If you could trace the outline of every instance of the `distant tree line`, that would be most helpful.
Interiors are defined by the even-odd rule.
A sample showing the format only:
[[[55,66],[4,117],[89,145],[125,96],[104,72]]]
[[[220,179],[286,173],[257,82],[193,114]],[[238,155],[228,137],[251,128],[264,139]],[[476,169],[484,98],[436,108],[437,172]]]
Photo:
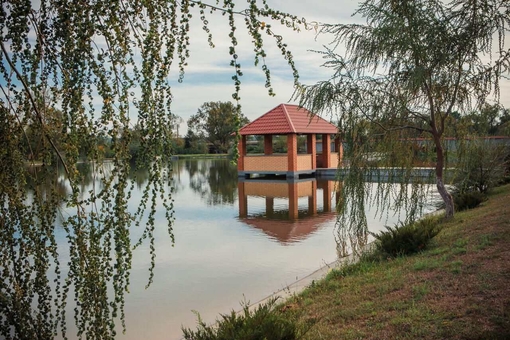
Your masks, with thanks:
[[[453,137],[465,135],[476,136],[510,136],[510,109],[501,106],[496,104],[492,105],[486,104],[479,112],[471,112],[465,115],[461,115],[455,111],[452,115],[447,133],[447,135]]]
[[[206,102],[198,110],[197,114],[191,116],[187,121],[188,127],[187,133],[183,139],[178,134],[178,124],[184,121],[176,115],[172,124],[167,130],[170,148],[164,151],[168,154],[192,154],[227,153],[236,147],[235,138],[235,131],[250,121],[230,102]],[[25,129],[26,136],[21,147],[26,153],[29,159],[33,161],[44,162],[43,156],[45,148],[49,148],[48,142],[39,129],[33,128],[33,122],[27,122]],[[62,130],[64,117],[61,111],[53,108],[48,108],[44,113],[45,122],[56,146],[65,157],[65,142],[63,138],[66,132]],[[79,152],[84,158],[89,152],[97,153],[100,158],[107,159],[115,156],[113,138],[107,134],[100,134],[86,140],[94,142],[80,146]],[[128,149],[131,159],[134,163],[141,156],[142,144],[144,140],[143,129],[138,123],[127,129],[117,138],[124,138],[128,134],[130,138]]]
[[[188,129],[186,135],[182,138],[178,136],[176,127],[183,119],[175,115],[175,125],[168,128],[168,137],[171,141],[171,148],[165,152],[172,154],[192,154],[227,153],[236,147],[235,138],[235,131],[250,121],[230,102],[206,102],[198,109],[197,114],[191,116],[187,121]],[[445,133],[445,137],[461,138],[479,136],[510,136],[510,109],[497,105],[486,104],[479,112],[473,112],[463,115],[453,112],[449,119]],[[39,129],[33,128],[34,122],[28,121],[25,126],[25,135],[21,147],[31,161],[44,161],[43,156],[45,149],[50,147]],[[59,150],[65,155],[65,147],[62,112],[53,108],[48,108],[44,113],[44,119],[54,142]],[[79,152],[84,156],[90,152],[97,152],[100,157],[108,159],[114,157],[113,140],[106,134],[99,134],[94,138],[95,142],[80,146]],[[351,128],[357,131],[344,132],[346,136],[354,137],[354,140],[346,140],[347,145],[354,143],[362,143],[370,138],[375,138],[383,132],[379,130],[379,125],[372,122],[362,120],[355,126]],[[136,161],[140,156],[143,134],[141,127],[137,124],[125,132],[130,135],[129,151],[132,161]],[[286,143],[285,136],[276,136],[273,141],[274,152],[286,152]],[[263,136],[252,136],[258,142],[250,144],[248,152],[253,153],[263,153]],[[418,130],[409,130],[402,134],[402,138],[418,138],[422,136]]]

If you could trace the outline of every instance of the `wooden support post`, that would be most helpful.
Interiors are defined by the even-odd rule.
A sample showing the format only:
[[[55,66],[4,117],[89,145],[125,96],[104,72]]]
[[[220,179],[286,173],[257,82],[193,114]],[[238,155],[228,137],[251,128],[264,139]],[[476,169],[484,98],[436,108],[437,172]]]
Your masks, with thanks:
[[[266,216],[270,217],[274,215],[274,197],[266,197]]]
[[[238,171],[244,171],[244,158],[246,154],[246,137],[244,134],[239,141],[238,144],[239,160],[238,158],[237,163]]]
[[[338,159],[336,161],[337,168],[341,164],[343,157],[343,147],[341,143],[340,138],[341,137],[337,136],[335,138],[335,153],[336,151],[338,155]]]
[[[316,169],[317,168],[316,155],[316,135],[314,134],[310,134],[308,135],[307,136],[307,153],[311,155],[312,161],[312,169]]]
[[[289,218],[290,220],[294,220],[298,219],[298,183],[296,182],[291,182],[287,185],[289,185]]]
[[[331,210],[331,197],[332,189],[331,184],[335,182],[329,181],[327,181],[324,186],[323,189],[323,211],[326,212],[330,212]]]
[[[267,155],[272,155],[273,151],[272,140],[273,135],[264,135],[264,154]]]
[[[313,216],[317,214],[317,183],[314,179],[312,182],[311,180],[312,190],[312,195],[308,197],[308,205],[309,213]]]
[[[323,134],[322,137],[322,147],[323,167],[326,168],[330,168],[331,166],[331,138],[329,134]]]
[[[295,134],[288,134],[287,137],[287,146],[288,162],[287,177],[295,177],[294,174],[297,170],[297,135]]]
[[[339,137],[339,164],[341,165],[343,162],[343,155],[344,153],[343,144],[342,142]]]
[[[239,211],[239,217],[241,218],[245,218],[247,217],[248,209],[247,196],[245,192],[245,183],[239,180],[238,185],[238,191]]]

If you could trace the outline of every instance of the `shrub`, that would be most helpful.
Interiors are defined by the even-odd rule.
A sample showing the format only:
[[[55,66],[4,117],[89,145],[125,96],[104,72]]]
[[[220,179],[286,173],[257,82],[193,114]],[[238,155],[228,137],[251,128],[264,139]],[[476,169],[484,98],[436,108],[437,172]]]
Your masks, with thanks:
[[[510,148],[504,145],[498,144],[489,140],[475,139],[467,142],[463,150],[463,156],[460,158],[456,167],[460,172],[461,181],[455,185],[463,191],[472,191],[476,190],[485,193],[502,182],[508,173],[510,153]]]
[[[386,231],[383,231],[378,234],[371,233],[376,239],[375,247],[377,252],[394,257],[418,252],[426,248],[433,237],[434,237],[438,234],[440,230],[437,219],[427,218],[414,223],[397,225],[393,227],[386,226]]]
[[[486,194],[483,193],[477,190],[466,190],[464,191],[455,186],[450,192],[453,198],[455,210],[457,211],[461,211],[465,210],[472,209],[478,206],[487,199]],[[445,205],[443,201],[441,201],[436,204],[437,209],[444,209]]]
[[[474,208],[480,205],[482,202],[486,200],[486,196],[482,193],[478,191],[469,191],[467,192],[459,192],[453,194],[454,204],[457,211],[460,211]]]
[[[288,340],[297,339],[297,327],[295,322],[291,321],[284,317],[281,313],[274,309],[276,299],[272,299],[268,303],[261,305],[251,313],[247,305],[243,305],[243,311],[239,313],[233,311],[229,314],[221,315],[221,318],[215,325],[209,326],[204,323],[198,314],[198,324],[196,332],[190,329],[183,328],[184,339],[191,340],[246,340],[269,339]]]

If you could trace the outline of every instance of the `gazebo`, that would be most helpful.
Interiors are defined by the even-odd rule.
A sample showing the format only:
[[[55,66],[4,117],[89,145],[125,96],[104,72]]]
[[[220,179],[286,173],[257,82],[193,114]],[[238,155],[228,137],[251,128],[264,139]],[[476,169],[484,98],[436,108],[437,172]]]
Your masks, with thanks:
[[[240,129],[241,139],[238,144],[239,157],[238,164],[238,177],[249,177],[253,175],[284,175],[288,178],[296,178],[303,174],[315,174],[320,171],[331,171],[337,168],[342,159],[343,150],[339,139],[337,127],[324,119],[311,113],[307,110],[296,105],[286,104],[281,104]],[[263,136],[264,154],[253,154],[247,153],[247,137],[253,135]],[[276,134],[286,136],[286,153],[273,153],[273,138]],[[298,140],[300,136],[305,142],[298,151]]]

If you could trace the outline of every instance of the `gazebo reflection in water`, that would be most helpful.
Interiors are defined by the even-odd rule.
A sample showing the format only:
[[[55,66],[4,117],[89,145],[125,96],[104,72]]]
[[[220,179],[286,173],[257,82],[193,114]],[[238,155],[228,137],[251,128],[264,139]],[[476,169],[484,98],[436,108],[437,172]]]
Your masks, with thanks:
[[[339,183],[331,180],[319,180],[314,178],[298,179],[245,179],[239,178],[238,184],[239,210],[239,217],[242,222],[262,231],[266,234],[284,244],[295,242],[306,238],[317,230],[325,223],[336,220],[336,208],[340,195]],[[265,210],[250,213],[249,208],[250,198],[257,198],[265,198]],[[281,203],[275,206],[275,198]],[[307,197],[308,203],[303,204]],[[286,201],[287,204],[280,204]]]

